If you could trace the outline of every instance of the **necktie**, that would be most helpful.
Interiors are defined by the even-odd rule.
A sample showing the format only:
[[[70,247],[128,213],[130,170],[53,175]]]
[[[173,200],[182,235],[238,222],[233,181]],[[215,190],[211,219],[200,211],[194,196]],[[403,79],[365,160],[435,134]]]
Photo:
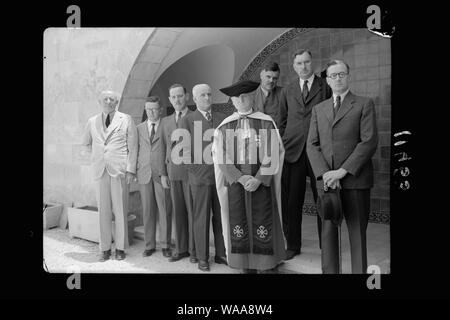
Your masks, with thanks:
[[[110,124],[110,115],[108,114],[106,118],[106,124],[105,122],[107,129]]]
[[[178,125],[179,122],[181,117],[181,112],[180,110],[177,114],[176,124]]]
[[[334,119],[341,105],[341,97],[338,95],[336,98],[336,99],[335,105],[333,109],[333,113]]]
[[[305,80],[303,85],[302,94],[303,100],[305,103],[309,92],[308,89],[308,80]]]
[[[153,139],[155,134],[155,123],[152,123],[151,126],[152,126],[150,136],[150,142],[153,143]]]
[[[206,119],[210,122],[212,118],[211,115],[210,111],[207,111],[206,114]]]

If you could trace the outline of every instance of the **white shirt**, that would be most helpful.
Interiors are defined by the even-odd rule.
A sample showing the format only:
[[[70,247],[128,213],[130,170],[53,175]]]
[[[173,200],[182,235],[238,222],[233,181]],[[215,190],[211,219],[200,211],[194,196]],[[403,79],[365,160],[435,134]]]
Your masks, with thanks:
[[[155,133],[156,135],[157,129],[158,128],[160,121],[160,117],[156,122],[152,122],[149,120],[147,120],[148,129],[149,135],[150,137],[151,133],[152,123],[155,123],[155,128],[154,126]]]
[[[211,108],[207,111],[203,111],[198,108],[197,108],[199,112],[203,115],[206,120],[208,120],[206,116],[206,114],[209,110],[209,112],[211,116],[211,120],[212,118],[212,113]]]
[[[102,113],[102,117],[104,128],[107,129],[106,123],[106,119],[108,115],[103,112]],[[110,126],[114,117],[115,111],[111,111],[113,112],[109,113],[110,122]]]
[[[308,79],[304,80],[300,78],[300,87],[302,91],[303,89],[304,81],[308,81],[307,85],[308,87],[308,92],[312,91],[311,90],[311,88],[314,78],[314,72],[309,79],[308,77]]]
[[[341,98],[341,106],[344,100],[346,95],[348,94],[349,90],[348,88],[345,92],[339,95]],[[336,99],[338,95],[338,94],[333,93],[333,97],[334,107],[336,107]]]
[[[186,106],[182,111],[181,109],[181,117],[179,118],[183,118],[186,114],[188,110],[188,109]],[[178,118],[178,114],[180,111],[176,111],[175,109],[175,119],[176,121],[180,120]]]

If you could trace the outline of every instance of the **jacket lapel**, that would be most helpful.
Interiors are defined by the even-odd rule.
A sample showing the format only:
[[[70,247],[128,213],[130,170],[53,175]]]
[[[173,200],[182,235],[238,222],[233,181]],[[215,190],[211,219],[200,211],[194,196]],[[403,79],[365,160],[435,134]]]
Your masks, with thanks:
[[[111,135],[122,122],[123,120],[123,114],[117,111],[116,111],[112,121],[106,131],[106,140],[108,140]]]
[[[161,134],[161,119],[158,126],[158,127],[153,138],[152,145],[160,138]]]
[[[311,89],[306,99],[305,105],[320,91],[322,84],[317,75],[315,75],[314,78],[313,82],[311,86]]]
[[[264,101],[263,97],[263,93],[260,85],[257,89],[255,97],[255,107],[256,111],[264,112],[264,105],[263,101]]]
[[[351,92],[348,92],[342,104],[337,113],[333,123],[333,126],[349,112],[353,106],[354,101],[354,97]]]
[[[150,137],[148,129],[148,126],[147,119],[144,123],[143,121],[143,125],[141,129],[143,132],[144,139],[149,145],[150,143]]]
[[[333,101],[333,97],[332,97],[328,99],[324,109],[325,114],[331,125],[332,124],[333,124],[334,119],[333,118],[333,106],[334,108]]]
[[[105,132],[103,128],[102,113],[100,113],[96,118],[95,122],[95,126],[99,136],[104,142],[106,139]]]
[[[302,95],[299,82],[299,80],[297,77],[297,81],[292,84],[292,88],[294,95],[295,98],[301,106],[304,106],[303,98]]]

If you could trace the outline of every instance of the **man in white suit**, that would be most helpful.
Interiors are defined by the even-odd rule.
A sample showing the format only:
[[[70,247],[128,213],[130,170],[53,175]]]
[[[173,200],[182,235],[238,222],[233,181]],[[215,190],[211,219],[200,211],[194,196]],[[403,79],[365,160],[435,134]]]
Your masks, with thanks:
[[[130,115],[115,110],[119,100],[119,95],[111,91],[103,91],[100,96],[99,101],[104,111],[92,117],[88,121],[86,126],[82,144],[92,147],[91,159],[94,179],[97,183],[96,194],[99,213],[101,262],[109,259],[111,255],[112,229],[112,216],[114,212],[115,222],[115,256],[117,260],[125,259],[125,249],[128,245],[127,224],[129,185],[135,177],[137,150],[137,131],[133,120]]]
[[[144,258],[152,255],[156,250],[156,230],[157,216],[159,222],[160,240],[163,257],[171,257],[171,251],[170,247],[171,239],[172,215],[172,209],[169,186],[163,186],[161,180],[163,161],[161,143],[162,129],[160,116],[161,112],[160,99],[156,96],[149,96],[145,103],[145,110],[148,120],[143,122],[137,126],[138,136],[137,179],[139,184],[143,211],[145,248],[143,254]]]

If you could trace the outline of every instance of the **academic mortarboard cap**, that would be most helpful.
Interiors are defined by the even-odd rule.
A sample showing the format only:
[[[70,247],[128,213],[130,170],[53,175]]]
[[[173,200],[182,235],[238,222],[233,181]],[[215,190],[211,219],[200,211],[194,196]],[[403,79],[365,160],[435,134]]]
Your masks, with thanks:
[[[237,97],[241,95],[242,94],[251,92],[255,90],[256,90],[259,85],[259,83],[254,81],[248,80],[243,80],[231,85],[231,86],[220,89],[219,90],[226,95],[232,97]]]

